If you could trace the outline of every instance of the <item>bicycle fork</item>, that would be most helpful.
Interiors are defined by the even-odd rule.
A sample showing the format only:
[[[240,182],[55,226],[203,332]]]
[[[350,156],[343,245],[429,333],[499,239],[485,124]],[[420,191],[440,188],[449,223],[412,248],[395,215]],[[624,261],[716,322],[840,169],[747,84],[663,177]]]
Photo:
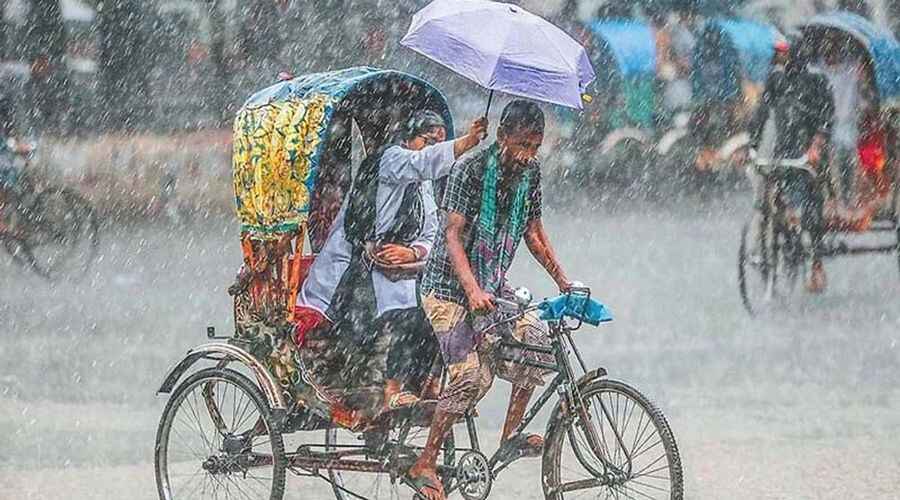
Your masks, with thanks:
[[[593,475],[609,477],[610,473],[621,478],[627,478],[631,476],[632,470],[631,456],[615,424],[610,426],[617,443],[626,459],[626,468],[624,472],[607,460],[601,441],[594,428],[590,423],[592,419],[590,410],[581,394],[577,384],[578,379],[567,355],[566,346],[562,343],[563,329],[560,325],[551,329],[552,342],[557,358],[557,362],[562,368],[567,381],[560,386],[560,397],[564,402],[570,418],[576,416],[593,454],[600,460],[606,470],[602,472],[594,470],[589,470]],[[609,410],[603,402],[601,398],[597,398],[603,416],[608,422],[613,423]],[[571,338],[567,333],[567,338],[571,347],[575,351],[583,372],[587,373],[586,368]],[[582,465],[589,469],[594,469],[583,461]]]

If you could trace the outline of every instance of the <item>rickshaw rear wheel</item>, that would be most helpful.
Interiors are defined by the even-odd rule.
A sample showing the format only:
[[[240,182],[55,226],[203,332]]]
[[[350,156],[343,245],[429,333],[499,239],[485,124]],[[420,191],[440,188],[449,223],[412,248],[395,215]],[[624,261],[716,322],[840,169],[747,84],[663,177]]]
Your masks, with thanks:
[[[255,383],[239,372],[226,368],[207,368],[190,375],[173,392],[163,412],[157,434],[155,450],[155,471],[159,497],[163,500],[184,500],[198,498],[229,498],[281,500],[284,495],[286,463],[283,439],[266,400]]]

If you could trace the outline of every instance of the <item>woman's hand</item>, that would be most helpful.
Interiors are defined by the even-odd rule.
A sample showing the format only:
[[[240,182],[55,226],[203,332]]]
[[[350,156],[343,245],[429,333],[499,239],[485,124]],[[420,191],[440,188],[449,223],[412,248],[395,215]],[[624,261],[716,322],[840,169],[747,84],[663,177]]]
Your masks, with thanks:
[[[384,244],[377,252],[375,256],[378,260],[391,265],[405,264],[415,262],[418,260],[418,255],[414,248],[406,246],[394,244]]]

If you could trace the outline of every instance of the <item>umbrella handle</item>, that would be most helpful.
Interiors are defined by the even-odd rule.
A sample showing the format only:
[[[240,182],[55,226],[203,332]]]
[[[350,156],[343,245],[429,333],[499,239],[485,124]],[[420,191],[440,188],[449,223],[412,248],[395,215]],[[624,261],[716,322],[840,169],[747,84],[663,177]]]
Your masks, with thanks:
[[[484,118],[487,119],[491,105],[492,100],[493,96],[493,90],[491,89],[489,93],[489,97],[487,103],[486,112],[485,110]],[[485,131],[483,136],[482,139],[486,139],[488,135],[487,131]]]

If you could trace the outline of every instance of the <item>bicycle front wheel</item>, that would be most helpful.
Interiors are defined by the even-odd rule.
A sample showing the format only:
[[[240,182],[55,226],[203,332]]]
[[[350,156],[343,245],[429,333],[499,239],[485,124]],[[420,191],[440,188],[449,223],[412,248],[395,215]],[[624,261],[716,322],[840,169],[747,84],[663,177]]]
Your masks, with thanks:
[[[681,500],[683,496],[683,482],[681,461],[673,434],[661,411],[637,390],[622,382],[605,379],[596,379],[581,387],[581,399],[589,416],[586,420],[576,411],[567,417],[561,407],[555,411],[548,428],[542,467],[544,495],[547,499],[558,500],[583,497],[600,498],[632,498]],[[597,436],[596,446],[590,445],[587,433],[591,431]]]

